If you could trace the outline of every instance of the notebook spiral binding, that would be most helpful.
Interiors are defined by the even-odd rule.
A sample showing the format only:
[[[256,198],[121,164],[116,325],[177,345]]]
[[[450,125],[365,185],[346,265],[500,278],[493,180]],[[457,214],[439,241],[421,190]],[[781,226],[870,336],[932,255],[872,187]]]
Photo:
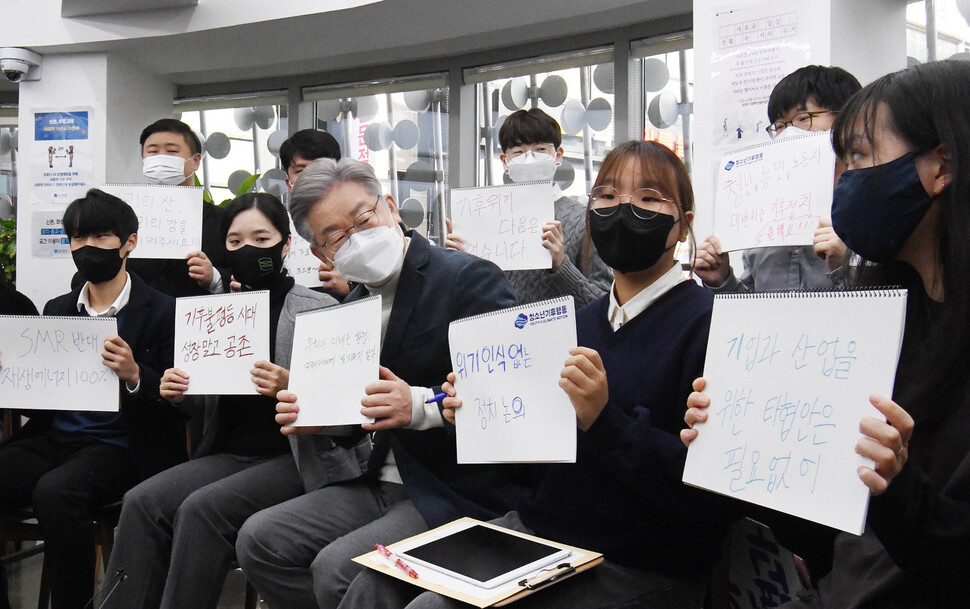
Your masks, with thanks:
[[[826,290],[822,289],[816,290],[775,290],[759,292],[733,293],[718,293],[714,295],[715,300],[722,299],[785,299],[808,298],[845,298],[862,296],[867,297],[890,297],[905,296],[908,291],[900,286],[886,286],[884,287],[856,288],[849,288]]]
[[[542,307],[537,305],[549,306],[568,303],[574,300],[571,295],[567,295],[547,300],[517,306],[504,309],[500,309],[470,317],[459,319],[450,323],[455,324],[473,321],[485,318],[533,309]]]
[[[375,294],[354,301],[310,310],[299,312],[295,315],[296,318],[325,311],[333,310],[356,305],[375,300],[380,298],[380,295]]]
[[[176,301],[186,301],[198,299],[206,299],[215,296],[220,296],[222,297],[236,295],[257,295],[261,293],[269,294],[269,290],[252,290],[250,291],[212,294],[178,297]]]

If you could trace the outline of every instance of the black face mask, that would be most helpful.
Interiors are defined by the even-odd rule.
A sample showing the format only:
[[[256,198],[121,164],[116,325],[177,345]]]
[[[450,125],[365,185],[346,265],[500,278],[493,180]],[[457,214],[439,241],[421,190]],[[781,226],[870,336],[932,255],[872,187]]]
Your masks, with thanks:
[[[607,217],[603,217],[590,210],[588,214],[591,239],[601,259],[614,270],[626,273],[630,273],[644,270],[654,265],[668,248],[666,244],[670,231],[679,220],[670,215],[661,213],[648,220],[637,217],[633,212],[630,204],[621,204],[618,211]]]
[[[926,213],[933,200],[922,185],[915,162],[919,155],[909,152],[896,160],[869,168],[843,171],[833,195],[832,214],[833,228],[849,249],[866,259],[875,262],[888,262],[894,259]]]
[[[92,245],[87,245],[72,251],[73,260],[81,276],[87,281],[97,284],[110,280],[117,276],[122,266],[124,259],[120,256],[121,247],[110,249],[97,247]]]
[[[286,240],[282,240],[273,246],[263,248],[247,245],[235,250],[227,252],[227,260],[235,280],[246,286],[257,289],[268,287],[280,274],[283,266],[282,251]]]

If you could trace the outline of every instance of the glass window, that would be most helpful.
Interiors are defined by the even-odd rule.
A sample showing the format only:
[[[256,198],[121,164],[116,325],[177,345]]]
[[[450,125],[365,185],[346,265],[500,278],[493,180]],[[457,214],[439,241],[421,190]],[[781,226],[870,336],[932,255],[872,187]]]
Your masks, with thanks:
[[[259,175],[258,183],[253,184],[254,188],[280,196],[285,192],[285,174],[279,167],[278,152],[280,144],[287,138],[287,105],[258,105],[254,106],[200,109],[182,112],[181,119],[200,135],[203,142],[204,154],[198,177],[213,201],[218,204],[235,197],[240,187],[254,175]]]
[[[448,93],[446,79],[442,74],[346,85],[307,88],[303,90],[304,99],[314,102],[314,119],[317,127],[332,134],[340,144],[342,155],[368,163],[373,167],[386,192],[390,193],[398,204],[403,222],[423,235],[435,238],[440,234],[442,192],[446,189],[448,130]]]
[[[970,16],[970,10],[965,3],[957,0],[937,0],[934,4],[937,33],[936,48],[936,58],[942,60],[952,56],[970,51],[970,26],[967,21]],[[907,7],[906,49],[909,64],[926,62],[928,58],[926,2],[911,2]]]
[[[491,185],[510,182],[500,158],[501,150],[498,135],[501,125],[509,114],[520,109],[540,108],[557,120],[562,130],[563,163],[556,172],[555,179],[564,193],[584,201],[591,187],[604,155],[615,145],[614,88],[612,49],[604,48],[563,55],[542,57],[508,64],[465,70],[465,82],[476,85],[477,115],[479,129],[477,185]]]
[[[683,33],[674,35],[637,41],[632,44],[632,55],[637,58],[643,111],[644,139],[658,141],[672,149],[685,163],[690,172],[692,164],[691,144],[693,129],[692,125],[693,71],[694,65],[691,33]]]

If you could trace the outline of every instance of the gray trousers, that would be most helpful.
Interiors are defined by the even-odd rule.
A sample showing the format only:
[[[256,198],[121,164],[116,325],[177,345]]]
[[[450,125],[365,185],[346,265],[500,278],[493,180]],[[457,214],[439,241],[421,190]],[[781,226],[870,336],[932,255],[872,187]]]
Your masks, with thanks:
[[[227,454],[218,454],[192,460],[165,471],[143,482],[126,493],[114,547],[106,573],[111,574],[122,568],[128,576],[108,599],[105,608],[144,609],[215,609],[234,553],[234,544],[238,530],[251,514],[303,493],[303,485],[292,456],[287,454],[267,459],[239,457]]]
[[[271,609],[324,609],[336,607],[350,583],[362,568],[351,559],[374,549],[375,543],[391,543],[427,530],[427,525],[414,507],[402,485],[364,480],[325,487],[255,514],[242,527],[236,543],[237,556],[245,574]]]
[[[654,609],[698,609],[703,602],[707,581],[693,578],[675,578],[626,567],[607,561],[595,567],[513,603],[516,609],[546,609],[552,607],[559,609]],[[423,589],[369,569],[363,569],[349,587],[340,605],[340,609],[365,609],[370,608],[393,609],[464,609],[472,606]],[[516,511],[491,522],[525,533],[532,533],[521,521]]]

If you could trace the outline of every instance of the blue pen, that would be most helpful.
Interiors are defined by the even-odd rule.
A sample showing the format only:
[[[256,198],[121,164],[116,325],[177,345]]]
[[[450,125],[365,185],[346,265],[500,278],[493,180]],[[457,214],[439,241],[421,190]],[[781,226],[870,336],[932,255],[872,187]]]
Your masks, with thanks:
[[[426,404],[437,403],[441,403],[448,395],[443,392],[437,394],[430,399],[426,401]]]

